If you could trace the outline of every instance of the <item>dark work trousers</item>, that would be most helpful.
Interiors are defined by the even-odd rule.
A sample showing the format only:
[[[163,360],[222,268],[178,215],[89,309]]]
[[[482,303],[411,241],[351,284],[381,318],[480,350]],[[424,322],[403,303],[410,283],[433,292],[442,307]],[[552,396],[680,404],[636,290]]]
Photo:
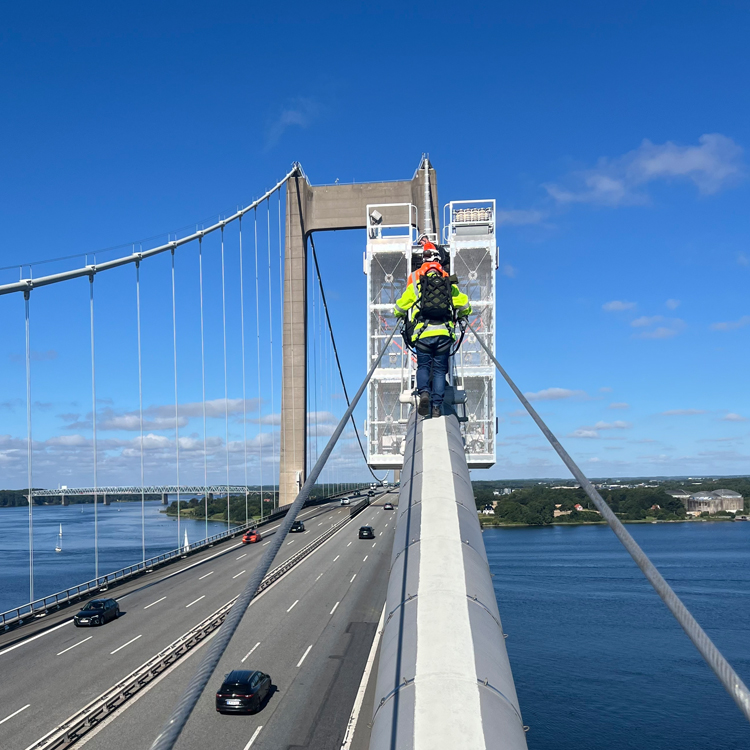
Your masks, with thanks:
[[[420,340],[417,345],[417,389],[419,393],[426,391],[431,392],[431,404],[438,407],[442,407],[446,385],[446,376],[448,369],[451,339],[445,336],[437,336]]]

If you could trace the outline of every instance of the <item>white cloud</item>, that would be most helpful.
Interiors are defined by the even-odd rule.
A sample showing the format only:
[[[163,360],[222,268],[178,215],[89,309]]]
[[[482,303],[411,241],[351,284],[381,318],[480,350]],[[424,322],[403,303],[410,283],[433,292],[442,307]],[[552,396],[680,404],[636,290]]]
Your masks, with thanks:
[[[603,387],[599,388],[599,391],[603,393],[608,393],[613,391],[613,388],[609,387]]]
[[[568,437],[573,438],[599,438],[599,433],[592,429],[585,429],[581,428],[583,429],[578,429],[568,435]]]
[[[583,398],[587,397],[586,392],[581,390],[574,390],[556,387],[552,387],[536,392],[528,392],[524,394],[528,400],[533,401],[552,400],[556,400],[572,398]]]
[[[740,265],[745,267],[750,266],[750,259],[744,252],[739,252],[737,255],[737,263]]]
[[[290,127],[308,128],[320,114],[321,108],[318,102],[311,98],[300,97],[293,100],[278,113],[268,126],[266,140],[266,148],[273,147]]]
[[[502,271],[503,275],[509,278],[515,278],[516,274],[516,269],[512,265],[508,264],[503,264]]]
[[[683,320],[676,318],[665,318],[661,316],[656,316],[648,317],[644,316],[631,322],[631,325],[635,327],[643,327],[658,326],[650,330],[643,331],[635,335],[635,338],[648,339],[664,339],[673,337],[679,334],[687,326]],[[656,325],[660,323],[664,325]]]
[[[705,410],[695,409],[676,409],[672,410],[668,410],[661,413],[664,416],[678,416],[697,415],[704,414],[707,412]]]
[[[648,202],[648,195],[643,189],[648,183],[658,180],[686,180],[692,182],[703,195],[717,193],[721,188],[738,181],[744,176],[743,149],[730,138],[721,134],[703,134],[699,139],[699,145],[680,146],[670,142],[655,145],[646,139],[638,148],[615,159],[600,158],[595,168],[578,171],[568,176],[565,186],[551,183],[543,185],[551,197],[561,204],[587,203],[613,206],[643,204]]]
[[[711,324],[710,329],[717,331],[726,331],[735,330],[750,325],[750,316],[745,315],[735,321],[721,322]]]
[[[628,422],[619,420],[610,423],[602,421],[600,421],[595,424],[593,429],[599,430],[620,429],[627,429],[633,426]]]
[[[724,421],[739,422],[743,422],[747,421],[747,418],[735,413],[728,413],[721,419]]]
[[[628,409],[630,408],[628,403],[622,402],[615,402],[610,404],[608,408],[611,409],[621,410]]]
[[[653,316],[651,317],[643,316],[636,319],[631,322],[631,326],[636,327],[644,327],[653,325],[662,322],[666,319],[662,316]]]
[[[546,217],[546,213],[538,210],[498,210],[496,214],[496,221],[498,226],[507,225],[527,225],[540,223]]]
[[[668,299],[665,303],[665,305],[668,309],[673,310],[677,308],[681,303],[681,301],[676,299]]]
[[[624,311],[636,308],[636,302],[631,302],[618,300],[614,300],[606,303],[602,307],[602,309],[608,312]]]

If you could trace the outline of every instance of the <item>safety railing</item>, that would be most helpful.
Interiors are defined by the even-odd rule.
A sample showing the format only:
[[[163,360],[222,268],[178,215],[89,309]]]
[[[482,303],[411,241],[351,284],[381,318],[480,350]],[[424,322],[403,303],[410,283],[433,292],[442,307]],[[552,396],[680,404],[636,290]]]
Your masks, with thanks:
[[[112,584],[120,583],[172,561],[206,548],[218,542],[238,535],[251,528],[268,523],[287,514],[285,509],[269,516],[260,524],[253,522],[239,525],[190,545],[188,549],[180,548],[168,551],[110,573],[33,601],[0,614],[0,624],[6,631],[14,625],[22,625],[31,619],[58,609],[93,593],[105,590]]]

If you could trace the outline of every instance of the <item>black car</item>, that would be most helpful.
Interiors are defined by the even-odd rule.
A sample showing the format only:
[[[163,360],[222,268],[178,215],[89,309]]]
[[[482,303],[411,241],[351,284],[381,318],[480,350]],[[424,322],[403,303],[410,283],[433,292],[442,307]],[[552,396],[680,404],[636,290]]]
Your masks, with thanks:
[[[293,522],[293,523],[289,531],[293,533],[304,532],[305,530],[305,524],[301,521],[297,520]]]
[[[226,675],[222,684],[216,695],[216,710],[221,713],[254,713],[258,711],[271,690],[271,679],[269,675],[257,670],[234,670]]]
[[[87,626],[102,625],[109,621],[117,618],[120,613],[119,604],[113,599],[110,598],[106,599],[96,599],[87,603],[84,608],[75,615],[73,619],[76,627]]]
[[[375,539],[375,534],[373,528],[370,526],[364,526],[359,528],[359,539]]]

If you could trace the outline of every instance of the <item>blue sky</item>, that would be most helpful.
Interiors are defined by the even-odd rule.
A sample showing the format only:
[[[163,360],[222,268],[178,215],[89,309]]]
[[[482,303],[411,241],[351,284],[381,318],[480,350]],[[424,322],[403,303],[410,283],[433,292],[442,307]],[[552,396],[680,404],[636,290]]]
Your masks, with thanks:
[[[733,2],[503,3],[457,9],[454,4],[283,4],[283,8],[239,3],[166,3],[121,6],[40,4],[7,9],[0,33],[0,222],[0,267],[84,253],[111,258],[145,237],[144,248],[251,202],[300,160],[312,183],[409,178],[425,151],[438,171],[440,200],[495,197],[499,206],[498,349],[501,360],[586,471],[593,476],[747,473],[750,454],[750,401],[746,386],[750,353],[750,254],[747,5]],[[87,280],[33,293],[35,485],[91,483]],[[137,405],[132,267],[96,278],[99,439],[104,440],[99,482],[138,481],[132,414]],[[173,481],[170,405],[173,401],[169,257],[144,265],[144,398],[151,423],[147,481]],[[358,232],[318,236],[317,245],[352,391],[364,373],[365,281],[360,269],[364,239]],[[0,487],[26,483],[22,299],[0,297]],[[562,468],[504,387],[499,387],[498,465],[475,478],[564,476]],[[225,474],[219,248],[215,236],[205,246],[207,352],[211,477],[220,482]],[[246,289],[247,399],[251,481],[258,481],[258,445],[265,445],[266,477],[272,469],[275,411],[270,390],[270,350],[262,353],[261,419],[257,409],[254,295]],[[196,251],[177,257],[180,402],[200,402]],[[230,446],[243,440],[237,245],[235,230],[227,232]],[[202,482],[202,420],[196,406],[182,410],[183,479]],[[339,477],[364,477],[350,438],[338,457]],[[232,451],[231,481],[243,481],[241,451]],[[77,264],[71,259],[34,268],[35,276]],[[268,284],[261,288],[260,325],[267,327]],[[339,412],[341,400],[320,398],[318,412]],[[245,268],[254,261],[245,221]],[[2,270],[0,282],[16,280],[18,270]],[[265,252],[264,213],[258,241]]]

